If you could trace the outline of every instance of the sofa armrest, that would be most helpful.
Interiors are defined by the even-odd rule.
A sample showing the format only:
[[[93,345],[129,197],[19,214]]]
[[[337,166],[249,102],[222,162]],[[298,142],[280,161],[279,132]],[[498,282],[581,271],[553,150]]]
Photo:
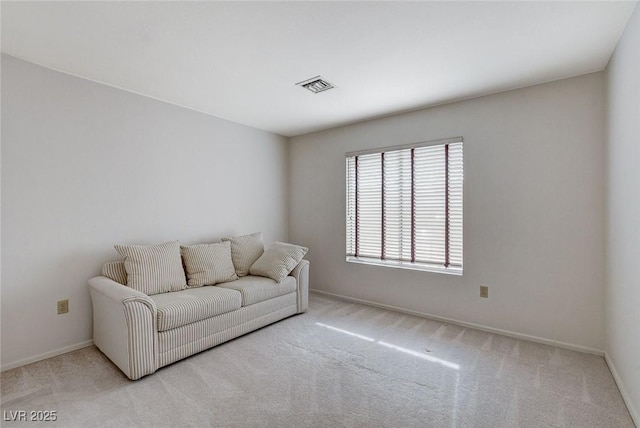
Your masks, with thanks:
[[[296,279],[297,287],[297,313],[302,313],[306,311],[308,307],[309,274],[310,261],[302,259],[289,275],[292,276]]]
[[[156,352],[158,339],[157,324],[157,309],[155,303],[145,294],[125,286],[103,276],[98,276],[89,280],[90,292],[93,308],[93,332],[95,345],[110,359],[131,379],[137,379],[147,374],[153,373],[157,368]]]

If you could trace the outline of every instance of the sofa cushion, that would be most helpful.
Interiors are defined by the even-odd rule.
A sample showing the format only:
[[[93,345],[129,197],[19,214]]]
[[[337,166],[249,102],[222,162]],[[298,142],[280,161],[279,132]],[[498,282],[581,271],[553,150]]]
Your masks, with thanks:
[[[181,246],[181,252],[187,276],[187,282],[189,287],[197,287],[230,281],[238,279],[231,257],[231,249],[230,242],[223,242],[219,243],[204,244],[185,246]]]
[[[264,252],[262,232],[252,234],[228,238],[222,238],[222,241],[229,241],[231,245],[232,260],[236,270],[237,276],[242,277],[248,275],[251,266]]]
[[[181,290],[186,288],[186,279],[180,254],[179,241],[173,241],[155,245],[115,245],[115,249],[125,258],[124,264],[127,275],[127,286],[148,295]]]
[[[115,262],[108,262],[103,265],[102,270],[102,275],[107,277],[114,281],[119,283],[123,285],[127,285],[127,275],[124,264],[124,261],[117,261]]]
[[[242,295],[242,306],[247,306],[262,301],[287,294],[296,291],[297,286],[295,278],[291,277],[287,277],[282,282],[277,282],[269,278],[254,276],[245,276],[236,281],[220,284],[215,287],[222,288],[226,288],[239,291]]]
[[[250,268],[250,274],[267,277],[279,282],[286,278],[289,274],[298,264],[308,251],[308,248],[296,245],[280,242],[276,242],[263,253]]]
[[[242,298],[240,291],[214,286],[207,286],[168,293],[158,294],[149,297],[156,303],[158,317],[157,315],[158,331],[165,331],[235,310],[241,307]]]

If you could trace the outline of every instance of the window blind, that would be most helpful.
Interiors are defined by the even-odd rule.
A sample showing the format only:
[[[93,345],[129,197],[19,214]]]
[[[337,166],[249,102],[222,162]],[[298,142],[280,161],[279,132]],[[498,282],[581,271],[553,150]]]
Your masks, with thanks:
[[[365,260],[396,262],[462,268],[462,222],[463,162],[462,139],[458,138],[444,142],[428,143],[350,154],[346,157],[347,211],[346,216],[347,256]]]

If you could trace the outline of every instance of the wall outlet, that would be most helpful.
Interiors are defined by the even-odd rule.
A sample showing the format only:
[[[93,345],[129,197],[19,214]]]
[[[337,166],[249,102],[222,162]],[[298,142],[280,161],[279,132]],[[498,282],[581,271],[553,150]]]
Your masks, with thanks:
[[[489,294],[488,287],[489,286],[480,286],[480,297],[484,298],[488,298],[488,292]]]
[[[66,299],[57,302],[57,313],[59,314],[63,314],[68,313],[69,309],[68,302],[68,300]]]

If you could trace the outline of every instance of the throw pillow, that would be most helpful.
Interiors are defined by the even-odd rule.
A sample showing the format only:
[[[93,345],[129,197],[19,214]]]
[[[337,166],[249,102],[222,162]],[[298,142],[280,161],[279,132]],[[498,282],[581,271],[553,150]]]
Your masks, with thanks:
[[[227,242],[186,246],[181,246],[181,252],[187,276],[187,282],[189,287],[197,287],[236,280],[238,279],[231,257],[231,243]]]
[[[264,252],[262,256],[251,266],[250,271],[251,274],[270,278],[280,283],[298,264],[308,251],[308,248],[296,245],[280,242],[276,242]]]
[[[248,235],[228,238],[223,238],[222,241],[229,241],[231,246],[231,254],[234,267],[238,276],[241,277],[248,275],[250,268],[253,264],[264,252],[262,233],[259,232]]]
[[[149,295],[172,291],[178,291],[186,288],[186,280],[180,254],[180,248],[178,240],[156,245],[115,245],[115,249],[125,258],[124,264],[127,275],[127,286]]]
[[[127,285],[127,275],[126,270],[124,265],[124,261],[118,261],[114,262],[108,262],[103,265],[102,270],[102,275],[107,277],[123,285]]]

